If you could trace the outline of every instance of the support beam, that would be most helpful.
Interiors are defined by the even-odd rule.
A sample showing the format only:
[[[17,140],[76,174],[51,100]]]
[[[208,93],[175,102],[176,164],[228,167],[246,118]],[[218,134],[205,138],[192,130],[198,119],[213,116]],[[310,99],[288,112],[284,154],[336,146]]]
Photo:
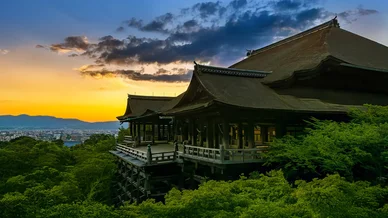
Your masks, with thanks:
[[[242,131],[243,126],[241,122],[239,122],[238,125],[238,148],[242,149],[243,148],[244,148],[243,142],[243,138]]]
[[[153,123],[151,124],[152,138],[152,144],[155,144],[155,124]]]
[[[229,147],[229,135],[230,129],[229,122],[225,119],[224,118],[223,125],[223,145],[225,149],[229,149],[230,145]]]
[[[139,146],[141,142],[141,132],[140,123],[138,122],[136,123],[137,127],[137,140]]]
[[[264,143],[268,142],[268,127],[266,126],[260,126],[261,132],[261,137],[260,135],[262,143]]]
[[[218,124],[217,122],[213,122],[212,128],[213,128],[214,143],[214,147],[216,148],[220,148],[219,135],[219,129]]]
[[[253,148],[255,144],[254,143],[254,125],[252,121],[249,121],[248,123],[247,134],[248,146],[249,148]]]
[[[171,141],[171,127],[170,123],[168,123],[167,128],[167,140],[168,142]]]
[[[197,134],[196,123],[194,119],[191,119],[189,124],[191,127],[191,144],[192,146],[196,146],[197,142]]]
[[[207,147],[210,148],[214,148],[214,138],[213,140],[214,132],[213,134],[214,128],[214,124],[213,120],[209,118],[207,121],[206,128],[206,132],[207,136],[206,137]]]
[[[165,136],[165,125],[163,122],[162,129],[162,137],[164,141],[166,137]]]
[[[285,135],[286,133],[286,124],[285,126],[284,122],[280,121],[278,121],[275,126],[275,133],[277,138],[279,138]]]
[[[160,126],[160,124],[158,121],[157,131],[158,141],[161,141]]]
[[[202,147],[204,147],[205,135],[206,134],[205,129],[204,123],[202,120],[199,124],[200,128],[200,144],[198,144]]]
[[[144,121],[143,123],[143,141],[146,141],[146,125],[147,125]]]

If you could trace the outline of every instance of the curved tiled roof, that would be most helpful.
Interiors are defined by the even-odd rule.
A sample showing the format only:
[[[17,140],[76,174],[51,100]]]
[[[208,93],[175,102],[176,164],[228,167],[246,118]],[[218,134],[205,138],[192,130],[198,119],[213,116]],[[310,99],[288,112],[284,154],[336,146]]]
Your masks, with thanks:
[[[116,118],[121,121],[127,118],[133,117],[140,116],[147,112],[154,111],[154,112],[158,111],[167,103],[173,99],[173,97],[151,96],[128,95],[127,106],[124,115],[120,116]]]
[[[383,70],[388,70],[388,47],[355,34],[339,28],[338,22],[335,19],[291,37],[257,50],[253,51],[251,55],[243,60],[231,66],[233,68],[255,70],[272,71],[272,73],[262,80],[264,83],[269,84],[278,81],[285,80],[293,76],[295,72],[314,68],[331,56],[341,62],[355,65],[363,67],[377,68]]]

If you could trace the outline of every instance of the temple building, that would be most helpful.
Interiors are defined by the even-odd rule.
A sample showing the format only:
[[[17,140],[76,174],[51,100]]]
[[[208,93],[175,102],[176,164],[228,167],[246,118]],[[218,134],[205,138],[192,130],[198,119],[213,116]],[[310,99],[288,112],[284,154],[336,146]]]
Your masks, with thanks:
[[[111,152],[117,156],[123,168],[121,174],[125,185],[119,184],[130,194],[119,194],[121,200],[141,201],[156,194],[163,196],[168,189],[165,185],[162,192],[153,182],[164,180],[163,184],[175,185],[181,188],[194,187],[194,182],[205,178],[220,179],[232,179],[241,174],[261,169],[263,160],[262,153],[270,148],[270,143],[276,137],[287,135],[297,136],[302,133],[307,120],[311,118],[345,121],[349,119],[348,113],[351,108],[362,108],[363,104],[388,105],[388,59],[388,47],[340,28],[338,21],[334,19],[320,25],[280,41],[248,53],[247,57],[227,68],[195,64],[192,78],[186,91],[175,98],[160,97],[128,96],[127,110],[123,116],[117,118],[122,122],[129,122],[131,136],[124,142],[119,142],[116,150]],[[130,186],[134,181],[127,174],[134,174],[134,165],[138,172],[143,172],[144,176],[139,178],[136,186]],[[142,141],[150,146],[143,146]]]

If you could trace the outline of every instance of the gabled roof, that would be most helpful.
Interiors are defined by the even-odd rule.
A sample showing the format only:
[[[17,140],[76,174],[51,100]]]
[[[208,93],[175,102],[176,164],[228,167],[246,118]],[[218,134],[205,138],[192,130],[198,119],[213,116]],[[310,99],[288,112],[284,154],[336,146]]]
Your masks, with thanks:
[[[218,102],[227,105],[251,109],[265,109],[291,111],[308,112],[335,112],[346,113],[351,106],[340,105],[323,102],[317,99],[304,99],[286,95],[280,95],[267,86],[262,84],[263,77],[248,77],[244,74],[239,75],[235,74],[216,73],[208,72],[209,66],[196,65],[190,85],[186,93],[196,93],[196,90],[204,90],[208,97],[189,101],[185,101],[186,98],[191,98],[188,94],[183,96],[177,105],[164,113],[168,114],[181,113],[187,111],[197,110],[201,108],[208,107],[214,103]],[[218,68],[220,71],[224,68]]]
[[[117,117],[118,120],[122,121],[126,119],[127,118],[140,116],[154,112],[160,111],[161,108],[167,103],[173,99],[173,97],[151,96],[128,95],[127,106],[124,115],[120,116]]]
[[[295,72],[312,69],[316,67],[322,62],[329,58],[333,58],[341,62],[363,67],[374,68],[382,70],[388,70],[388,47],[355,34],[347,31],[340,28],[336,19],[330,21],[278,42],[254,51],[245,59],[231,66],[233,68],[253,70],[257,70],[272,71],[272,74],[263,79],[264,83],[269,84],[278,81],[284,80],[291,77]]]

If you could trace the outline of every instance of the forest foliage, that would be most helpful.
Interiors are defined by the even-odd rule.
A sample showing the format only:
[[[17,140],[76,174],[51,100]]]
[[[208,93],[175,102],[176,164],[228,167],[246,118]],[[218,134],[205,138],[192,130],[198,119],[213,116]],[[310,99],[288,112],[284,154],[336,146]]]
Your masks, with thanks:
[[[38,141],[27,137],[22,137],[0,145],[0,217],[105,217],[264,217],[388,217],[388,107],[367,106],[365,110],[353,110],[350,114],[352,121],[348,123],[340,123],[329,121],[312,120],[305,134],[297,138],[284,137],[273,142],[267,156],[266,165],[273,169],[265,173],[253,172],[235,181],[209,181],[202,183],[197,190],[179,190],[174,188],[166,195],[164,203],[148,200],[138,205],[130,204],[114,208],[112,189],[116,167],[114,157],[107,152],[114,148],[115,138],[107,135],[94,135],[84,143],[70,148],[66,147],[61,141],[49,142]]]

